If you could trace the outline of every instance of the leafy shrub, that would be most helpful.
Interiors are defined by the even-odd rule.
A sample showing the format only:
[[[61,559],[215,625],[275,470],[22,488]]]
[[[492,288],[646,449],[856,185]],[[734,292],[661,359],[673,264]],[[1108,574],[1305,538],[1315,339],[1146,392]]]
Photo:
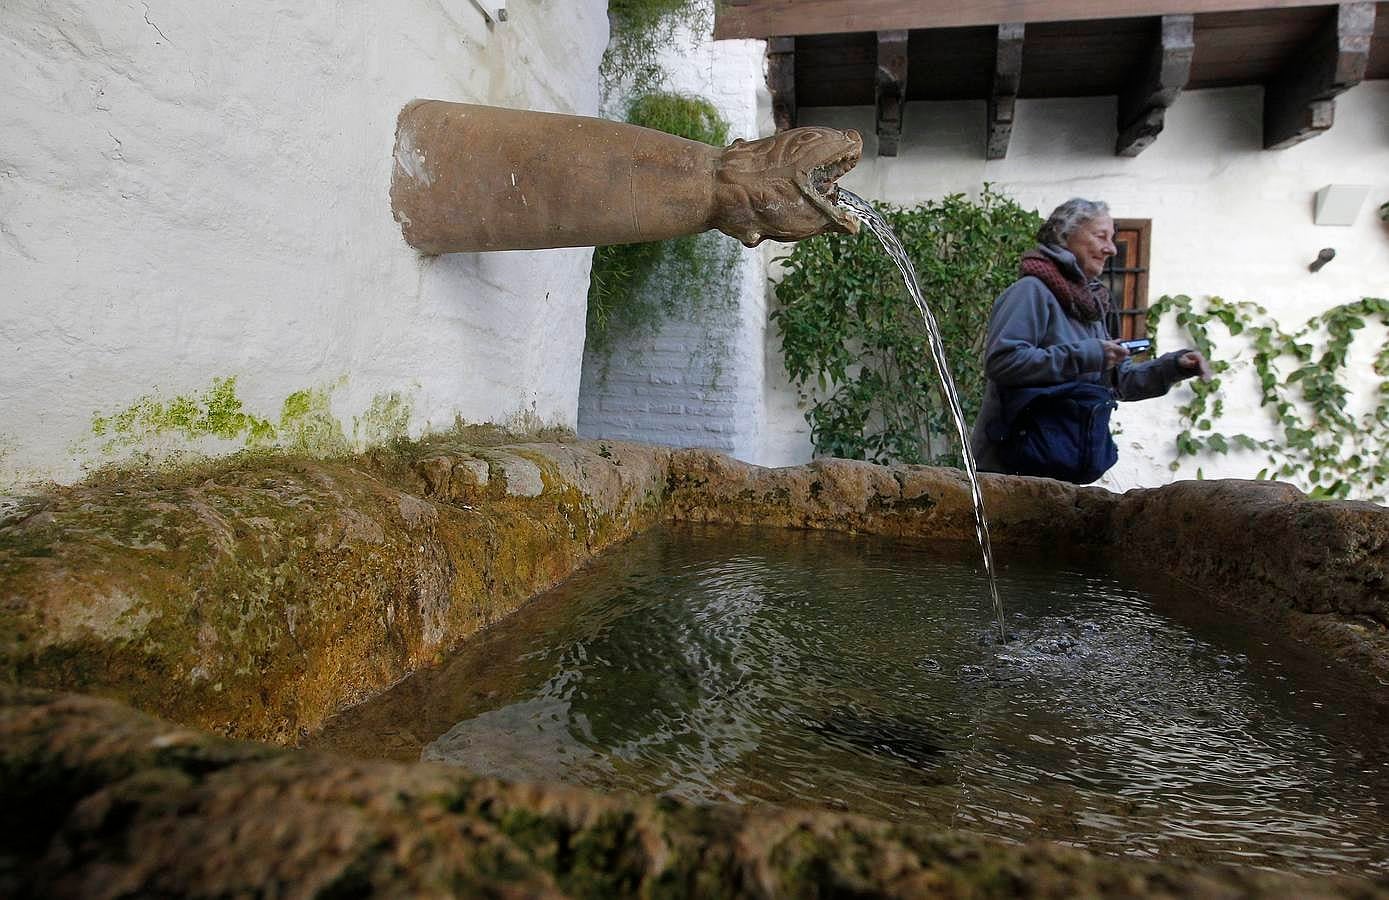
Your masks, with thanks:
[[[857,235],[828,235],[801,241],[784,261],[785,273],[775,290],[779,307],[771,314],[780,335],[787,374],[812,406],[806,414],[816,453],[879,462],[959,464],[961,458],[950,417],[931,359],[925,327],[896,267],[866,227]],[[968,421],[977,415],[983,392],[982,349],[992,302],[1016,278],[1019,255],[1032,246],[1042,218],[986,186],[977,202],[958,193],[908,209],[875,204],[896,232],[917,270],[923,294],[939,322],[946,352]]]

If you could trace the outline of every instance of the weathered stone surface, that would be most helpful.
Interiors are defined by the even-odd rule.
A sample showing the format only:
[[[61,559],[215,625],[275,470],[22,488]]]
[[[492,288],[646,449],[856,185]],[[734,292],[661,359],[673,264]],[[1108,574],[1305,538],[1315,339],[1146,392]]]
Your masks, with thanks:
[[[7,682],[107,694],[191,726],[273,742],[292,743],[338,708],[380,690],[567,575],[596,552],[660,518],[872,532],[932,541],[974,541],[969,487],[959,471],[826,460],[791,469],[762,470],[707,451],[673,451],[612,442],[476,443],[440,438],[335,463],[275,457],[223,461],[197,473],[124,475],[0,502],[0,671]],[[504,785],[439,768],[344,762],[223,741],[88,697],[15,692],[0,696],[0,895],[70,896],[345,893],[526,895],[981,896],[1108,894],[1167,896],[1385,896],[1384,886],[1100,858],[1051,845],[1016,847],[963,834],[942,835],[828,814],[691,808],[663,802],[606,800],[580,791]],[[1311,501],[1289,486],[1250,482],[1189,482],[1122,495],[1040,479],[985,476],[983,484],[995,546],[1124,555],[1179,577],[1216,601],[1278,623],[1298,637],[1389,682],[1388,509],[1370,504]]]
[[[38,513],[43,509],[44,501],[42,497],[14,495],[0,495],[0,528],[15,524]]]
[[[0,537],[0,663],[10,682],[109,693],[151,712],[228,734],[292,743],[333,711],[391,684],[567,575],[599,549],[665,516],[692,521],[847,530],[970,544],[975,536],[967,482],[958,470],[827,460],[789,469],[763,469],[706,451],[672,451],[618,443],[466,443],[443,437],[345,463],[254,457],[176,476],[140,475],[6,500]],[[1297,637],[1382,678],[1389,678],[1389,601],[1386,597],[1388,511],[1373,504],[1311,501],[1287,485],[1252,482],[1190,482],[1123,495],[1042,479],[988,476],[983,485],[995,546],[1121,553],[1184,579],[1216,600],[1265,618],[1278,615]]]
[[[687,450],[672,455],[667,501],[668,515],[679,520],[736,524],[757,524],[866,532],[965,542],[976,541],[973,508],[968,480],[960,470],[920,466],[884,467],[861,461],[823,459],[801,467],[778,469],[757,467],[703,451]],[[995,542],[1034,546],[1087,543],[1101,537],[1118,496],[1098,488],[1083,488],[1047,479],[984,475],[982,484],[991,532]]]
[[[1131,491],[1119,502],[1114,523],[1114,539],[1151,557],[1157,564],[1227,593],[1274,596],[1290,607],[1312,613],[1334,612],[1368,618],[1389,626],[1389,509],[1365,501],[1311,501],[1290,485],[1232,480],[1179,482],[1157,490]]]
[[[425,483],[425,496],[432,499],[465,501],[482,499],[488,496],[491,488],[491,470],[487,461],[462,451],[456,451],[452,456],[443,454],[422,459],[415,463],[414,470]]]
[[[839,814],[758,807],[695,807],[667,800],[604,797],[580,789],[507,784],[439,765],[357,761],[230,741],[143,716],[115,703],[89,697],[0,688],[0,844],[0,895],[22,898],[166,896],[807,897],[1061,897],[1096,896],[1230,898],[1386,897],[1389,885],[1343,878],[1304,878],[1255,870],[1102,857],[1054,844],[1016,845],[963,832],[940,833]]]
[[[1289,484],[1233,480],[1180,482],[1157,489],[1129,491],[1118,501],[1107,539],[1127,554],[1194,584],[1215,602],[1246,611],[1250,616],[1279,616],[1281,627],[1327,653],[1373,673],[1389,685],[1389,509],[1369,502],[1311,500]]]
[[[176,720],[228,734],[291,743],[339,707],[375,693],[563,578],[594,553],[656,520],[668,451],[625,445],[606,459],[582,444],[532,444],[523,451],[444,445],[433,442],[345,462],[252,457],[215,464],[209,471],[121,476],[27,498],[0,528],[0,671],[18,683],[107,693]],[[496,458],[495,478],[468,483]]]
[[[503,475],[507,495],[517,497],[537,497],[545,490],[539,467],[525,458],[502,453],[497,460],[497,464]]]

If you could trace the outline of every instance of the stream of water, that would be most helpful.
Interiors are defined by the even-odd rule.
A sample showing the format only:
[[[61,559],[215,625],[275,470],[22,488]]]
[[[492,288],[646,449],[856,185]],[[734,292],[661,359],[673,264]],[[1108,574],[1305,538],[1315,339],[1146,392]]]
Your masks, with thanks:
[[[938,324],[922,293],[913,263],[890,226],[868,202],[843,188],[838,188],[838,203],[852,211],[878,239],[901,273],[906,286],[923,319],[927,331],[932,358],[940,379],[941,388],[958,434],[965,471],[970,483],[977,539],[980,546],[990,593],[996,615],[1000,642],[1005,644],[1008,640],[1003,608],[998,589],[990,538],[978,473],[970,442],[969,430],[949,366]]]

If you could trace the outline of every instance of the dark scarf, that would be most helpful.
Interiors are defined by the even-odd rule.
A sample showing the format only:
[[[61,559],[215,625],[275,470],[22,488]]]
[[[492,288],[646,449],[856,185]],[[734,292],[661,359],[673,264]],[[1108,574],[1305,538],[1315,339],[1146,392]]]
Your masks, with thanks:
[[[1067,278],[1062,272],[1055,261],[1039,250],[1026,251],[1021,257],[1020,271],[1023,276],[1029,275],[1039,278],[1054,295],[1067,315],[1083,322],[1094,322],[1100,320],[1110,304],[1107,288],[1097,282],[1087,284]]]

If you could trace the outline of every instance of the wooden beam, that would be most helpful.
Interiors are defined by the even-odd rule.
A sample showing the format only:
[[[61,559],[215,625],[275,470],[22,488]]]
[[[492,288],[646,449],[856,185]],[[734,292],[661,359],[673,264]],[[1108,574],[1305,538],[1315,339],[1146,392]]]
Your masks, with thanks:
[[[995,67],[990,96],[987,106],[988,130],[986,158],[992,160],[1004,158],[1010,141],[1017,95],[1020,84],[1025,27],[1024,23],[1004,23],[997,27]]]
[[[902,30],[877,32],[878,55],[876,77],[876,114],[878,145],[878,156],[883,157],[893,157],[897,155],[901,132],[908,71],[908,33]]]
[[[772,0],[721,0],[716,4],[715,39],[764,37],[997,25],[1002,22],[1028,23],[1119,18],[1154,17],[1164,15],[1327,6],[1326,0],[967,0]]]
[[[1327,24],[1307,47],[1265,88],[1264,111],[1264,145],[1266,149],[1285,149],[1329,130],[1334,121],[1334,97],[1363,80],[1368,62],[1370,45],[1374,29],[1375,6],[1373,2],[1340,3]]]
[[[767,83],[771,96],[772,112],[777,132],[796,127],[797,105],[795,87],[795,37],[777,37],[769,40],[767,48]]]
[[[1152,143],[1163,128],[1166,109],[1171,106],[1189,80],[1195,47],[1194,17],[1188,14],[1162,16],[1160,34],[1141,77],[1118,98],[1116,155],[1128,157],[1136,156]]]

